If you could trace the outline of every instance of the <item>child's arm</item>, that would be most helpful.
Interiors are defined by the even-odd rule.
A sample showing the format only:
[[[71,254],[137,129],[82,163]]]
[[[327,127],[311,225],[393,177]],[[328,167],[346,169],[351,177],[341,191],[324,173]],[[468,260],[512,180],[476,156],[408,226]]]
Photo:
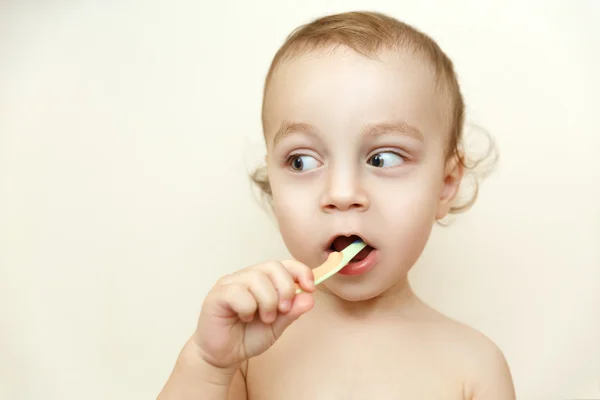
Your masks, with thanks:
[[[511,374],[508,364],[501,350],[494,345],[488,345],[480,354],[479,365],[470,400],[515,400],[516,396]]]
[[[212,366],[203,361],[192,342],[187,342],[180,354],[173,371],[157,399],[160,400],[247,400],[246,387],[244,379],[239,368],[221,369]]]

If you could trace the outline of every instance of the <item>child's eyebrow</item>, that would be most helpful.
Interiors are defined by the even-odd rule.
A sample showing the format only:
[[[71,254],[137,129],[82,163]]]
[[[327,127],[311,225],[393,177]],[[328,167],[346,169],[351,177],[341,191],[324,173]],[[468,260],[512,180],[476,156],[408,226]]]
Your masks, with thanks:
[[[392,123],[383,123],[369,124],[364,127],[361,134],[364,136],[377,136],[385,134],[397,134],[410,136],[420,141],[424,141],[424,136],[420,130],[404,121],[399,121]],[[273,147],[291,133],[302,133],[311,136],[320,136],[320,134],[316,128],[310,124],[298,122],[283,121],[279,129],[276,133],[273,140]]]
[[[320,136],[316,128],[310,124],[297,122],[283,121],[273,140],[273,148],[284,138],[290,134],[295,132],[299,133],[303,133],[312,136]]]

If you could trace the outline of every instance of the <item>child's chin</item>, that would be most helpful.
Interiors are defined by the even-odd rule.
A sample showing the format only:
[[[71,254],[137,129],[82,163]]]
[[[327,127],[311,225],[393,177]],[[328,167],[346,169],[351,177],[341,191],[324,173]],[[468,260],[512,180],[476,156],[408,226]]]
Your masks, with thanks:
[[[359,284],[351,284],[336,282],[337,283],[329,282],[325,282],[321,285],[325,285],[327,290],[342,300],[350,302],[360,302],[370,300],[375,298],[386,292],[387,287],[375,287],[375,285],[369,285],[365,283]]]
[[[329,292],[346,301],[353,302],[360,302],[374,299],[383,295],[391,295],[397,292],[404,292],[408,283],[405,275],[400,273],[396,276],[391,276],[385,273],[385,266],[377,264],[373,270],[363,276],[347,276],[341,275],[335,276],[329,280],[322,283]]]

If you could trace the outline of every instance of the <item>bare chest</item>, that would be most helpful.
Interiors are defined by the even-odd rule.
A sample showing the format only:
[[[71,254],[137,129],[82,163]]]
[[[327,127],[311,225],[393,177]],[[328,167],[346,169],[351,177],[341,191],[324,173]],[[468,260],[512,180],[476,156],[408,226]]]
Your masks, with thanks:
[[[298,399],[325,400],[410,399],[463,400],[463,386],[459,371],[444,354],[428,348],[422,348],[420,344],[402,344],[384,343],[380,341],[359,345],[349,346],[348,343],[331,343],[327,346],[304,348],[299,344],[295,346],[281,346],[250,362],[247,379],[248,395],[249,400],[294,400]]]

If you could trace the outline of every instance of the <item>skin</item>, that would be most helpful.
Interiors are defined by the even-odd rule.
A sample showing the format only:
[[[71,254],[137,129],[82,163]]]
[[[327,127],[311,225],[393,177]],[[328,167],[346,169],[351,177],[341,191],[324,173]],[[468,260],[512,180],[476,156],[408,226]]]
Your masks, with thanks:
[[[196,331],[185,346],[159,399],[337,399],[390,398],[506,400],[515,398],[511,376],[503,354],[493,342],[480,333],[446,317],[429,307],[413,293],[406,276],[421,254],[435,222],[447,214],[463,173],[458,165],[446,159],[449,126],[447,97],[434,86],[434,77],[423,61],[396,53],[381,53],[377,59],[367,58],[342,47],[334,51],[310,53],[278,66],[265,97],[265,133],[268,171],[273,195],[273,209],[284,241],[294,260],[270,262],[246,268],[219,280],[204,301]],[[335,275],[315,289],[310,268],[324,263],[331,240],[338,235],[358,235],[376,250],[376,263],[370,271],[358,276]],[[306,293],[294,295],[296,281]]]
[[[284,242],[294,258],[308,265],[321,263],[330,237],[341,234],[357,234],[378,250],[378,267],[360,278],[345,279],[340,275],[328,281],[324,286],[342,300],[355,302],[402,291],[407,273],[420,255],[427,241],[436,218],[446,214],[452,197],[458,187],[460,171],[456,171],[446,179],[444,152],[448,139],[443,110],[447,108],[445,97],[439,95],[431,83],[431,74],[416,63],[390,56],[388,62],[379,62],[340,50],[335,57],[304,57],[280,69],[273,78],[267,98],[267,117],[265,125],[268,154],[268,171],[273,193],[274,210]],[[383,123],[409,125],[421,131],[420,136],[383,131],[377,136],[364,134],[366,126]],[[318,132],[311,135],[293,131],[275,144],[273,139],[281,124],[287,121],[309,122]],[[301,154],[304,165],[301,173],[285,165],[288,154]],[[368,158],[376,155],[384,156],[390,167],[374,167]]]

